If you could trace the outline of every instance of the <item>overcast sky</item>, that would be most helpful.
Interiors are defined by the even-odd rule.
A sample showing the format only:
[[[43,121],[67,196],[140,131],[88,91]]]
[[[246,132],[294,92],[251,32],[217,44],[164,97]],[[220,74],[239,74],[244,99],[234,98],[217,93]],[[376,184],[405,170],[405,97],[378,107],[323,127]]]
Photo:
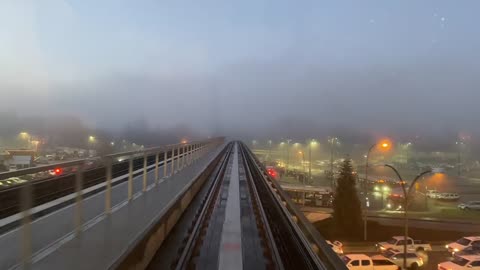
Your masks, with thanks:
[[[446,130],[476,132],[480,131],[478,123],[480,92],[480,27],[479,19],[480,1],[472,0],[445,1],[439,0],[365,1],[285,1],[279,0],[205,1],[35,0],[1,0],[0,8],[0,110],[29,115],[76,115],[97,128],[117,129],[132,121],[145,118],[151,126],[162,127],[186,125],[205,131],[217,130],[255,135],[268,135],[272,131],[315,133],[320,129],[351,128],[378,132],[404,132],[412,135],[419,131],[442,132]]]

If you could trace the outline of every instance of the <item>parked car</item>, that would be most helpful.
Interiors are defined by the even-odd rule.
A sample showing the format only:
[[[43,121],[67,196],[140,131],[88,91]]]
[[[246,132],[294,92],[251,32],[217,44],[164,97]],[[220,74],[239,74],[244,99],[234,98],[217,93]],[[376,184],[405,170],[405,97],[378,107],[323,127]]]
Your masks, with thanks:
[[[364,254],[349,254],[342,257],[342,259],[346,265],[348,269],[357,270],[400,270],[401,268],[391,261],[383,256],[379,256],[375,258],[371,258]]]
[[[464,210],[480,210],[480,201],[470,201],[468,202],[459,204],[458,207],[459,209]]]
[[[427,197],[430,198],[435,199],[441,194],[436,190],[428,190],[426,194]]]
[[[455,201],[460,199],[460,196],[456,193],[441,193],[437,198],[438,200],[451,201]]]
[[[479,270],[480,268],[480,256],[476,255],[465,255],[467,256],[462,256],[456,257],[451,261],[441,262],[443,263],[438,264],[438,270],[467,270],[465,269]]]
[[[465,249],[462,250],[454,253],[454,257],[455,256],[459,257],[457,256],[474,255],[480,255],[480,246],[478,243],[477,245],[473,245],[465,248]]]
[[[405,236],[393,236],[392,238],[385,242],[380,242],[376,244],[377,249],[382,252],[383,252],[389,249],[399,250],[403,250]],[[407,241],[407,250],[410,251],[431,251],[432,249],[430,244],[420,240],[414,240],[408,236]]]
[[[422,258],[419,256],[414,252],[408,252],[405,254],[402,249],[402,251],[396,250],[391,249],[384,253],[384,256],[393,262],[398,266],[403,267],[404,257],[406,257],[407,268],[410,269],[418,269],[418,268],[423,266],[424,263]]]
[[[343,254],[343,245],[342,243],[338,241],[334,241],[332,242],[328,240],[326,240],[327,244],[332,248],[335,253],[339,254]]]
[[[475,246],[480,245],[480,236],[467,236],[469,237],[464,237],[459,239],[455,242],[446,245],[447,250],[452,254],[461,251],[470,246],[475,245]]]

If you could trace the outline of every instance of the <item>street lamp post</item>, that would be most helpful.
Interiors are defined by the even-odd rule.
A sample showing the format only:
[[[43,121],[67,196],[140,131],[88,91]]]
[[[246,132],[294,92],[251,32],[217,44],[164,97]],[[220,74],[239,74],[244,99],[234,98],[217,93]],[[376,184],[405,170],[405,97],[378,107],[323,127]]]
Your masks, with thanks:
[[[91,135],[88,137],[88,141],[92,149],[92,151],[95,150],[96,137]]]
[[[287,148],[286,146],[287,154],[286,169],[286,173],[288,176],[289,162],[289,151],[290,153],[289,149],[290,151],[289,147],[291,140],[289,139],[285,140],[287,141]]]
[[[19,136],[21,140],[24,140],[26,148],[27,146],[27,149],[30,145],[31,141],[31,135],[27,132],[24,131],[19,133]],[[24,147],[24,145],[22,141],[22,146],[20,147]]]
[[[336,137],[332,137],[329,139],[330,145],[331,143],[330,150],[331,150],[330,157],[330,174],[332,189],[333,189],[335,185],[334,184],[334,164],[334,143],[337,144],[338,144],[338,138]]]
[[[317,143],[316,141],[312,139],[309,143],[308,146],[309,144],[309,181],[313,180],[312,179],[312,175],[311,171],[312,163],[311,154],[312,146],[316,145]]]
[[[404,245],[403,264],[403,268],[406,269],[407,267],[406,257],[407,251],[408,228],[408,210],[409,196],[413,187],[420,177],[433,172],[431,169],[423,172],[417,175],[410,185],[409,185],[407,189],[405,186],[405,182],[397,170],[397,169],[392,166],[388,164],[383,165],[393,170],[398,178],[399,178],[404,196]]]
[[[464,142],[462,141],[457,141],[456,144],[458,146],[457,153],[457,170],[458,176],[461,176],[461,148],[463,144],[464,146]]]
[[[302,156],[302,160],[303,172],[305,175],[305,155],[303,151],[299,151],[298,153]],[[303,180],[303,184],[305,184],[305,180]]]
[[[272,145],[272,140],[268,140],[269,148],[268,157],[267,161],[270,162],[271,160]]]
[[[364,239],[366,242],[367,238],[367,210],[366,206],[367,186],[368,176],[369,160],[370,154],[374,147],[375,148],[378,144],[379,143],[375,143],[369,148],[367,153],[366,155],[365,176],[364,181],[363,179],[362,187],[363,193],[365,197],[365,201],[363,209],[364,233]],[[383,148],[387,148],[389,147],[389,143],[385,142],[384,142],[379,145]]]
[[[405,147],[405,160],[406,166],[408,166],[409,160],[409,152],[410,148],[412,145],[412,143],[410,142],[408,142]]]

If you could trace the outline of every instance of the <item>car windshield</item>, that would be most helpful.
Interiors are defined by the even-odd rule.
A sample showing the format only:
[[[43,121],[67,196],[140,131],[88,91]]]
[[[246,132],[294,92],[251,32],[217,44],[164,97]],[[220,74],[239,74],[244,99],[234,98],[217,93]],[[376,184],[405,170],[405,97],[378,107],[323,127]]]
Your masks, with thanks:
[[[391,250],[389,250],[385,252],[384,255],[386,257],[390,257],[394,255],[396,253]]]
[[[397,242],[397,240],[393,238],[392,238],[388,240],[387,243],[392,244],[396,244]]]
[[[457,258],[454,258],[452,262],[455,264],[456,264],[460,266],[465,266],[469,261],[467,259],[459,257],[455,257]]]
[[[392,257],[392,259],[396,259],[405,257],[405,254],[403,253],[399,253],[397,254]],[[415,258],[418,256],[414,253],[407,253],[406,256],[408,258]]]
[[[464,246],[468,246],[471,242],[472,241],[465,238],[462,238],[458,240],[457,239],[456,243]]]

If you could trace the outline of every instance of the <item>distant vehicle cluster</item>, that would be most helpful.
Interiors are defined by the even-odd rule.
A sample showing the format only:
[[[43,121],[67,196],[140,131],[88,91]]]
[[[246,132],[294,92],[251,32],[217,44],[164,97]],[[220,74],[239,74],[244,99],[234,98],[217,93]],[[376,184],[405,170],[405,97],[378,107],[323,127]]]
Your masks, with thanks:
[[[456,201],[460,199],[460,195],[456,193],[441,193],[435,190],[428,190],[427,193],[427,197],[433,199],[448,201]]]

